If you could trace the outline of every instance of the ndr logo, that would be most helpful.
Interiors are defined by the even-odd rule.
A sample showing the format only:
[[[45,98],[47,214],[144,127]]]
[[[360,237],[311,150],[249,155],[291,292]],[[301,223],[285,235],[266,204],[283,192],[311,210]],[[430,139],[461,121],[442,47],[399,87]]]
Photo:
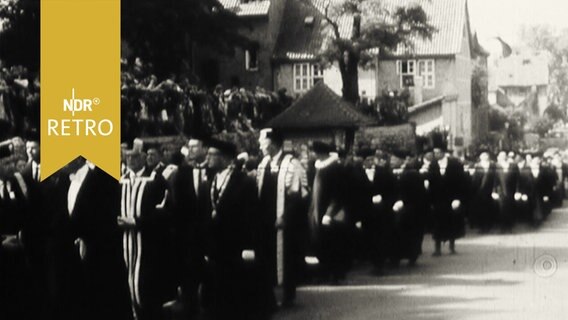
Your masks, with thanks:
[[[75,98],[75,90],[76,89],[72,88],[72,95],[71,99],[64,99],[64,111],[70,111],[74,117],[75,112],[92,111],[92,107],[100,104],[100,98],[86,99],[81,99]]]

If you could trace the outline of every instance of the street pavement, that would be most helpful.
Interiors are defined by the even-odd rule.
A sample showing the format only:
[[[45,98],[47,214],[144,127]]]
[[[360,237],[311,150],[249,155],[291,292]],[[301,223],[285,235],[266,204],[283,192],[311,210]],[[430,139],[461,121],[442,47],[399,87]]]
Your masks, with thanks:
[[[447,244],[441,257],[431,257],[434,245],[430,235],[426,236],[423,247],[424,252],[415,267],[409,267],[403,262],[400,267],[387,270],[384,276],[378,277],[371,275],[370,267],[363,265],[356,266],[341,286],[306,286],[299,288],[296,306],[279,312],[273,319],[280,320],[311,319],[355,319],[454,320],[506,320],[510,319],[521,320],[564,320],[568,319],[568,203],[565,202],[564,208],[553,211],[546,222],[536,230],[522,225],[515,228],[514,233],[506,235],[496,234],[480,235],[472,232],[466,237],[457,241],[458,255],[449,255]]]

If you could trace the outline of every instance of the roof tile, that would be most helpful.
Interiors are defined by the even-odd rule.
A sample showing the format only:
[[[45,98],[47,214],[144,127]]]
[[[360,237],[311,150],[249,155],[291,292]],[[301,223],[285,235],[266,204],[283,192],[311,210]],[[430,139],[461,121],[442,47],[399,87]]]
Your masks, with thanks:
[[[364,125],[371,125],[376,124],[376,121],[364,115],[358,111],[349,103],[345,101],[331,90],[329,87],[322,82],[318,82],[315,86],[302,96],[291,106],[268,123],[268,127],[279,128],[348,128],[352,128]]]

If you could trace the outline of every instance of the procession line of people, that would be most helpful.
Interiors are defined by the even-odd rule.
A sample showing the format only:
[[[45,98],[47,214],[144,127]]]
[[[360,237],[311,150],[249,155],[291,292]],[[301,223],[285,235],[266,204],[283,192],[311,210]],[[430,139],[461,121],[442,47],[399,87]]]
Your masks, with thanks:
[[[385,151],[361,148],[351,157],[340,156],[333,145],[322,141],[312,142],[310,155],[285,152],[283,135],[268,128],[260,133],[260,160],[239,153],[235,144],[208,137],[194,136],[183,146],[184,162],[175,163],[176,156],[157,145],[135,145],[123,149],[123,172],[119,182],[82,158],[78,158],[40,184],[39,142],[27,141],[29,162],[21,173],[15,170],[15,159],[8,155],[0,160],[0,233],[3,237],[0,252],[0,315],[2,319],[33,319],[39,316],[50,319],[267,319],[280,308],[292,307],[295,303],[297,286],[306,282],[342,284],[357,259],[373,265],[373,274],[382,275],[387,264],[396,266],[403,260],[414,266],[425,249],[422,245],[425,234],[431,233],[435,243],[432,255],[441,256],[443,243],[448,243],[451,254],[458,252],[456,241],[472,228],[484,233],[497,226],[501,232],[511,232],[515,223],[524,222],[537,227],[564,198],[564,185],[568,172],[559,152],[549,155],[499,152],[494,162],[489,151],[480,151],[478,161],[470,164],[451,156],[451,152],[439,145],[418,155],[405,150]]]

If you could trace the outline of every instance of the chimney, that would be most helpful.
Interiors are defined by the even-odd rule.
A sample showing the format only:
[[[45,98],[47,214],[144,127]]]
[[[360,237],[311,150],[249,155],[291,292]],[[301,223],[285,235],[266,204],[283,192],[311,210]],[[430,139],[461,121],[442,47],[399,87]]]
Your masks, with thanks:
[[[360,36],[361,20],[361,15],[359,14],[355,14],[353,18],[353,24],[352,39],[357,38]]]

